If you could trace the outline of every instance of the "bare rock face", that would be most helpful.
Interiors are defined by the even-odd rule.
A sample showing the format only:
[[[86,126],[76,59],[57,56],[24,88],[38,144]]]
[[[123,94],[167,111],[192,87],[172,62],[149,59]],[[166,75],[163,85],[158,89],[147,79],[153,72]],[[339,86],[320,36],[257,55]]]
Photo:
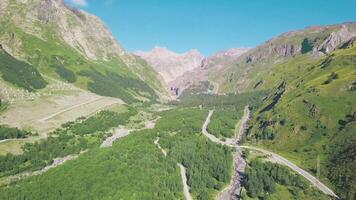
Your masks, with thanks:
[[[247,52],[251,48],[233,48],[223,51],[221,51],[215,54],[204,59],[202,66],[202,67],[207,68],[213,67],[214,68],[220,68],[229,63],[237,59],[242,55]]]
[[[346,42],[351,40],[352,38],[356,36],[356,25],[355,23],[353,28],[350,24],[350,26],[342,25],[340,30],[331,33],[327,39],[318,47],[317,48],[318,51],[328,54],[335,50],[337,48],[342,44]]]
[[[63,0],[18,0],[6,3],[7,5],[2,1],[0,7],[7,6],[8,16],[15,24],[15,25],[25,31],[26,33],[34,35],[45,40],[47,38],[43,34],[45,29],[51,29],[67,44],[89,59],[96,60],[109,60],[111,57],[123,55],[125,52],[121,46],[115,39],[112,34],[99,18],[84,11],[72,8],[65,4]],[[27,16],[24,19],[23,15]]]
[[[62,0],[46,0],[41,2],[38,8],[38,14],[40,18],[44,18],[47,23],[55,23],[58,27],[60,37],[68,44],[72,47],[76,49],[84,55],[91,59],[102,59],[106,60],[113,56],[119,56],[124,54],[124,50],[115,39],[109,30],[98,17],[77,9],[72,8],[64,4]]]
[[[319,56],[329,54],[346,42],[350,40],[356,36],[356,23],[345,23],[345,24],[330,26],[318,26],[310,27],[306,29],[297,31],[290,31],[270,40],[259,46],[253,49],[246,54],[245,61],[246,63],[255,62],[262,62],[267,61],[272,59],[285,58],[296,56],[296,55],[305,53],[305,45],[309,45],[310,53],[315,56]],[[306,42],[308,44],[302,44]]]
[[[233,48],[223,51],[217,53],[209,57],[209,59],[224,58],[228,57],[232,58],[236,58],[240,56],[244,53],[250,49],[251,48]]]
[[[281,57],[291,57],[297,54],[301,50],[301,46],[300,46],[293,44],[282,44],[276,43],[273,41],[269,41],[263,45],[258,47],[251,52],[246,58],[246,63],[253,62],[258,62],[263,61],[268,59],[272,56]]]
[[[221,76],[223,69],[240,58],[242,56],[250,49],[248,48],[234,48],[219,52],[208,57],[203,59],[201,66],[190,71],[186,72],[169,83],[169,87],[178,88],[183,91],[193,85],[197,85],[205,81],[210,81],[216,88],[216,82],[211,79],[216,76]]]
[[[159,47],[155,47],[152,51],[148,52],[139,51],[134,53],[147,61],[155,70],[161,74],[161,75],[167,84],[173,81],[178,77],[182,75],[187,72],[191,71],[197,68],[201,67],[204,58],[202,54],[201,54],[196,50],[192,50],[188,52],[182,54],[178,54],[171,51],[165,48]]]
[[[353,37],[353,38],[349,40],[340,46],[341,49],[350,48],[356,46],[356,37]]]

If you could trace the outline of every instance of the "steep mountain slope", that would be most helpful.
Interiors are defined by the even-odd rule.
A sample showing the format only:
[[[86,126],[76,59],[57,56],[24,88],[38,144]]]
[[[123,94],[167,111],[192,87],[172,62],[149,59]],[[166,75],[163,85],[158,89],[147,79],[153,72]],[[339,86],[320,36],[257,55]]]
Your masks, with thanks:
[[[286,60],[293,59],[299,55],[308,55],[308,57],[317,59],[331,53],[339,46],[349,41],[356,36],[356,23],[345,23],[345,24],[330,26],[318,26],[310,27],[304,30],[294,31],[288,32],[270,40],[255,48],[254,48],[247,52],[236,61],[231,62],[227,64],[220,74],[213,77],[220,83],[222,91],[227,92],[231,92],[251,90],[256,86],[260,89],[269,89],[277,82],[263,83],[268,81],[267,80],[263,80],[264,72],[270,71],[273,66]],[[297,74],[291,74],[292,77]]]
[[[115,40],[110,32],[98,18],[83,11],[68,7],[62,0],[47,0],[43,1],[37,0],[16,1],[4,0],[0,4],[1,11],[0,28],[0,43],[5,51],[16,58],[22,60],[31,64],[41,73],[47,76],[73,83],[76,85],[102,95],[121,98],[127,102],[155,100],[162,94],[166,93],[160,77],[146,62],[135,56],[126,53],[119,43]]]
[[[341,25],[312,27],[304,30],[290,32],[274,38],[259,46],[244,53],[235,59],[222,58],[222,64],[221,68],[215,63],[207,66],[207,71],[201,68],[197,74],[197,78],[211,69],[218,69],[200,79],[196,78],[199,82],[209,80],[211,84],[204,84],[200,87],[193,87],[182,95],[180,99],[188,104],[194,102],[198,105],[208,106],[209,99],[215,106],[224,105],[223,98],[234,98],[235,94],[239,96],[258,94],[266,94],[258,105],[251,105],[254,111],[247,134],[247,143],[269,149],[286,157],[315,175],[334,189],[339,196],[345,199],[355,199],[356,178],[352,170],[356,167],[355,158],[356,147],[355,128],[356,98],[355,94],[356,80],[356,23],[346,23]],[[212,86],[219,86],[218,94],[229,93],[229,95],[211,96],[200,92],[211,89]],[[196,77],[189,72],[186,76]]]
[[[355,126],[356,98],[355,94],[356,66],[356,49],[355,45],[356,27],[355,22],[341,25],[322,27],[314,27],[301,31],[291,32],[275,38],[260,46],[248,52],[232,67],[223,69],[230,74],[229,80],[223,80],[223,90],[230,91],[237,90],[241,92],[252,91],[266,91],[270,94],[263,99],[263,103],[254,114],[247,137],[249,143],[267,148],[280,153],[316,175],[326,182],[333,186],[342,198],[355,199],[356,178],[350,170],[356,167],[355,158]]]
[[[143,58],[161,74],[168,85],[178,77],[182,75],[186,72],[191,71],[201,66],[204,58],[197,50],[192,50],[188,52],[182,54],[178,54],[171,51],[165,48],[159,47],[155,47],[152,51],[148,52],[138,51],[134,53]]]
[[[340,193],[343,198],[354,194],[350,192],[355,190],[356,183],[348,180],[355,180],[354,174],[348,170],[355,167],[355,148],[345,149],[350,147],[348,143],[354,146],[356,142],[354,125],[356,108],[354,88],[356,77],[356,47],[348,49],[335,51],[332,55],[317,60],[311,59],[306,56],[298,56],[292,60],[281,63],[272,68],[275,78],[280,81],[265,100],[263,105],[257,112],[254,119],[251,123],[250,141],[283,153],[314,173],[330,180]],[[337,167],[343,165],[344,171],[337,176],[333,175]],[[343,158],[342,162],[332,161]],[[266,73],[265,78],[270,77]]]

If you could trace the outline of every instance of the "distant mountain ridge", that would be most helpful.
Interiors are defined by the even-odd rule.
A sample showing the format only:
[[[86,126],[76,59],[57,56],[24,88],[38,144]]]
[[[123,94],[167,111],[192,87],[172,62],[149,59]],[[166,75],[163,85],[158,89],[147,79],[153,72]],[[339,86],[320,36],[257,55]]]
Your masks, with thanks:
[[[167,49],[163,47],[156,47],[148,52],[140,51],[134,52],[134,53],[147,61],[150,65],[154,67],[154,69],[162,75],[166,82],[168,84],[173,81],[178,77],[182,75],[186,72],[193,70],[201,66],[204,59],[204,57],[199,51],[195,50],[191,50],[185,53],[181,54],[176,53]]]
[[[249,50],[237,59],[225,63],[225,67],[221,70],[219,75],[210,77],[220,84],[222,92],[239,92],[252,89],[256,82],[251,81],[250,73],[252,75],[258,72],[255,70],[265,70],[262,69],[283,61],[294,58],[301,55],[308,55],[315,59],[331,54],[345,43],[347,43],[356,37],[356,23],[351,22],[337,25],[325,26],[314,26],[301,30],[287,32],[269,40],[258,46]]]
[[[183,54],[179,54],[162,47],[155,47],[152,51],[146,52],[142,51],[138,51],[134,53],[147,61],[158,72],[163,76],[167,84],[167,86],[175,88],[180,88],[180,92],[181,91],[195,84],[199,84],[199,82],[205,81],[209,79],[209,74],[217,72],[224,67],[224,63],[229,62],[238,58],[243,54],[249,50],[249,48],[234,48],[222,51],[219,52],[208,57],[204,57],[201,53],[196,50],[191,50]]]

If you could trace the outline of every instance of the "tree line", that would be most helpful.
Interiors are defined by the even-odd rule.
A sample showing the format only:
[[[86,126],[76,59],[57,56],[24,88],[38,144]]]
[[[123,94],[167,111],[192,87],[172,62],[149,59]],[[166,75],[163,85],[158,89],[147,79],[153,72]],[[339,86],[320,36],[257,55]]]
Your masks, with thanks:
[[[77,154],[82,151],[94,147],[99,146],[102,141],[111,134],[110,129],[126,123],[130,116],[134,115],[138,112],[133,108],[129,108],[127,112],[121,114],[111,111],[102,111],[93,116],[86,118],[82,117],[73,122],[69,122],[62,125],[62,127],[57,129],[51,133],[50,133],[48,138],[37,141],[34,143],[26,143],[23,147],[23,154],[18,155],[8,154],[0,157],[0,177],[4,176],[17,174],[21,172],[38,170],[52,163],[54,158],[63,157],[72,154]]]
[[[15,138],[25,138],[34,134],[29,131],[23,130],[17,129],[19,128],[14,128],[4,125],[0,125],[0,140]]]

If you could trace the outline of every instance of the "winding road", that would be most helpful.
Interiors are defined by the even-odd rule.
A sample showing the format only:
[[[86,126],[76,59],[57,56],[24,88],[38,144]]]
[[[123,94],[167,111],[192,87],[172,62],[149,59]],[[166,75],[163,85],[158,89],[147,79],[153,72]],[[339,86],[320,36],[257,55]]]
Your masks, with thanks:
[[[186,168],[181,164],[179,163],[176,164],[180,167],[180,172],[182,180],[183,188],[183,192],[186,200],[193,200],[193,199],[189,191],[189,186],[187,182]],[[167,157],[167,152],[160,146],[159,142],[159,138],[158,136],[154,142],[154,143],[161,151],[163,153],[164,157]]]
[[[309,173],[291,162],[283,157],[277,154],[260,148],[248,146],[241,146],[241,148],[257,151],[261,152],[268,155],[275,161],[280,164],[286,165],[287,166],[304,177],[316,187],[324,193],[330,196],[334,197],[339,198],[333,191],[316,178]]]
[[[160,146],[159,141],[159,136],[154,142],[154,143],[161,151],[165,157],[167,157],[167,153],[166,150],[165,150]]]
[[[240,148],[258,151],[268,155],[272,157],[277,163],[285,165],[305,178],[317,188],[324,193],[335,198],[339,198],[333,191],[312,175],[306,171],[302,169],[285,158],[277,154],[260,148],[249,146],[239,146],[238,142],[241,138],[243,132],[244,132],[250,113],[246,111],[245,107],[245,113],[241,121],[239,133],[235,140],[230,140],[222,141],[211,134],[206,130],[210,121],[212,115],[214,111],[210,110],[205,122],[202,128],[202,133],[213,142],[224,145],[237,148],[237,154],[240,154]],[[226,199],[226,191],[223,191],[224,194],[219,195],[218,199],[223,200],[221,199]],[[238,185],[233,185],[229,187],[234,187],[238,188]],[[235,170],[236,168],[236,157],[235,159]],[[233,200],[233,197],[229,198]]]
[[[203,125],[202,130],[203,135],[204,135],[208,138],[215,143],[222,144],[220,145],[225,145],[233,147],[235,146],[234,144],[234,140],[228,139],[228,137],[226,141],[221,141],[220,139],[213,135],[209,133],[207,129],[208,129],[208,124],[210,123],[211,117],[213,114],[214,110],[210,110],[206,119]]]

